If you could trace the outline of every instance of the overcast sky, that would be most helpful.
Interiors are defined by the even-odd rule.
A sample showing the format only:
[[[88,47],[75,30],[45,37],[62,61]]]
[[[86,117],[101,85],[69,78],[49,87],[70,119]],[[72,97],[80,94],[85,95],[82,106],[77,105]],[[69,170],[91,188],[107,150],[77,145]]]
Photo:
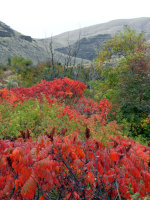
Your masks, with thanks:
[[[29,35],[35,38],[43,38],[56,35],[60,33],[76,29],[109,21],[115,19],[125,19],[141,17],[150,17],[150,0],[0,0],[0,20],[10,26],[14,29],[22,33],[22,34]]]

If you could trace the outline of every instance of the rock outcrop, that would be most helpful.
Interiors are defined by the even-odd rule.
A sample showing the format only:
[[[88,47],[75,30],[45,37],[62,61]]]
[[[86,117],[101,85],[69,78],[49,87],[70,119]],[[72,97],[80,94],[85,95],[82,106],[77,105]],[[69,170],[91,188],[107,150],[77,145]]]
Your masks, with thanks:
[[[32,42],[33,40],[30,36],[20,35],[20,38],[29,42]]]

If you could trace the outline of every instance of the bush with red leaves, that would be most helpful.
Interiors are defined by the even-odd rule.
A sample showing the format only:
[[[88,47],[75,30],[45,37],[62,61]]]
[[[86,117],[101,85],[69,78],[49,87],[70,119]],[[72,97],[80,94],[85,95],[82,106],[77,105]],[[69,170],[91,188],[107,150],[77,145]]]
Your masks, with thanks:
[[[39,137],[37,141],[32,141],[32,139],[19,139],[13,142],[0,140],[0,199],[22,200],[23,199],[48,199],[46,200],[55,199],[105,199],[109,200],[118,199],[132,199],[132,194],[139,193],[139,198],[148,196],[150,192],[150,169],[149,165],[150,155],[150,148],[139,144],[131,140],[119,137],[113,138],[108,144],[106,149],[101,142],[95,140],[89,139],[90,133],[88,135],[86,141],[82,141],[78,140],[78,134],[76,131],[74,134],[65,137],[59,134],[58,136],[53,137],[53,133],[49,139],[47,136]]]

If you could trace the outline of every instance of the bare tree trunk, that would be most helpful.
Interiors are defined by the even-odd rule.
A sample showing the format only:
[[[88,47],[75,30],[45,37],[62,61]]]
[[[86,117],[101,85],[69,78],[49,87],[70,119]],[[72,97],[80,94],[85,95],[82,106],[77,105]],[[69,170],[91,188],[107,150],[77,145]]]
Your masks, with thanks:
[[[52,35],[51,38],[49,45],[50,55],[50,63],[52,68],[52,72],[55,79],[56,76],[55,69],[54,61],[54,57],[53,44]]]

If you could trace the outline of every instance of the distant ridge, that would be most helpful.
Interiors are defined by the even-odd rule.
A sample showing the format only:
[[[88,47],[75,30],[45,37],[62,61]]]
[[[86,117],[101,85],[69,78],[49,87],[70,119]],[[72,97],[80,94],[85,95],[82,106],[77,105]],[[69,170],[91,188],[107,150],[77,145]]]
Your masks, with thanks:
[[[79,33],[81,38],[86,37],[91,37],[100,34],[110,34],[112,35],[118,32],[124,31],[123,30],[124,25],[129,25],[130,27],[138,32],[141,32],[150,33],[150,17],[142,17],[142,18],[124,19],[118,19],[114,20],[104,23],[94,25],[71,31],[66,32],[55,36],[54,38],[58,39],[56,40],[58,41],[62,39],[64,40],[64,39],[68,38],[68,34],[70,39],[72,41],[73,41],[78,39]]]
[[[85,58],[83,59],[93,60],[97,55],[97,53],[103,44],[109,39],[116,33],[122,32],[125,25],[129,25],[130,27],[138,32],[143,32],[144,34],[145,39],[149,40],[150,38],[150,17],[144,17],[140,18],[128,19],[123,19],[113,20],[106,23],[103,23],[83,28],[68,32],[63,33],[56,36],[54,38],[57,43],[57,46],[61,46],[58,48],[56,48],[56,50],[62,53],[66,54],[68,49],[67,44],[68,36],[73,48],[74,47],[80,35],[80,49],[78,55],[79,58]]]
[[[141,17],[143,18],[125,19],[119,19],[110,21],[106,23],[103,23],[83,28],[67,32],[57,35],[53,37],[53,46],[56,59],[60,61],[60,62],[64,62],[67,56],[68,50],[68,40],[69,42],[70,48],[74,49],[78,42],[80,46],[77,56],[77,62],[80,62],[82,58],[85,61],[90,61],[97,56],[97,53],[101,47],[107,40],[111,38],[113,34],[120,32],[123,30],[124,25],[129,25],[133,29],[134,29],[138,32],[144,32],[145,37],[148,41],[150,38],[150,17]],[[8,57],[21,56],[31,59],[35,65],[43,61],[47,61],[50,59],[49,44],[52,38],[40,39],[33,39],[32,37],[24,35],[12,29],[8,26],[2,22],[0,22],[0,64],[7,64]]]

